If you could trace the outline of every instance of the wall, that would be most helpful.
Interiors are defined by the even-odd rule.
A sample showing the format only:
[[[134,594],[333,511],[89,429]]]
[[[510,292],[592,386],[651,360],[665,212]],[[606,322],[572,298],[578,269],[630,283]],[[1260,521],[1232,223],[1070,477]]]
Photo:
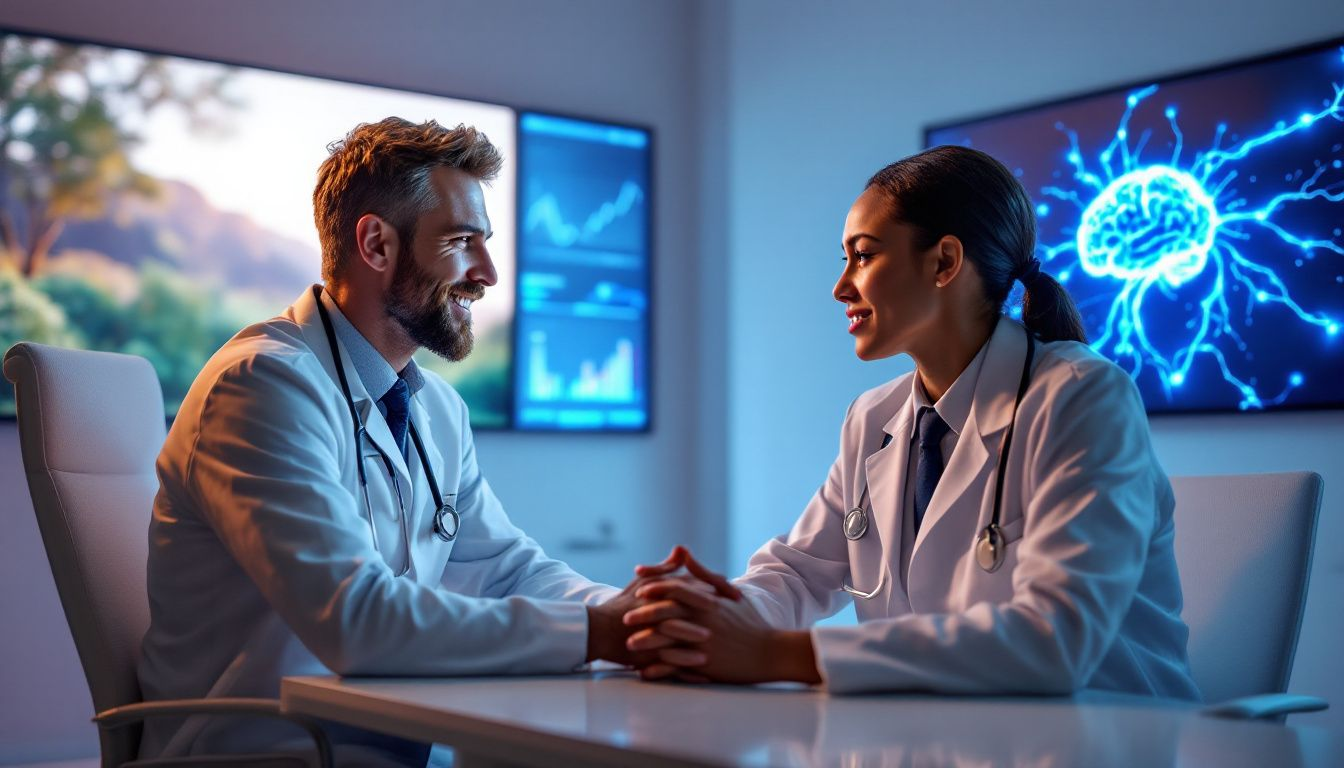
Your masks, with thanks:
[[[1126,3],[1019,2],[881,3],[854,0],[792,5],[786,14],[766,0],[744,0],[729,6],[727,80],[732,105],[726,135],[729,180],[727,248],[728,437],[731,562],[737,571],[757,544],[789,527],[819,483],[836,452],[839,425],[849,400],[864,390],[911,368],[907,359],[865,365],[854,359],[841,308],[829,294],[841,268],[839,242],[845,212],[868,176],[879,167],[921,148],[923,125],[1188,69],[1344,34],[1344,6],[1335,1],[1130,2]],[[1344,618],[1344,553],[1328,544],[1344,536],[1344,412],[1318,414],[1162,419],[1152,425],[1158,451],[1171,474],[1250,472],[1294,468],[1314,469],[1326,477],[1326,492],[1308,609],[1292,689],[1331,697],[1334,710],[1300,720],[1344,728],[1344,675],[1337,651]]]
[[[840,269],[838,238],[845,210],[873,169],[919,148],[921,125],[1216,62],[1344,33],[1344,9],[1337,2],[1302,0],[1286,7],[1247,0],[1172,4],[1141,0],[1122,5],[974,0],[919,4],[851,0],[790,4],[787,14],[766,0],[622,3],[611,1],[455,3],[415,0],[377,6],[352,0],[212,3],[9,0],[0,6],[0,24],[493,100],[646,123],[657,129],[656,408],[653,434],[630,438],[482,435],[478,441],[485,470],[516,521],[594,577],[621,582],[631,562],[660,557],[673,540],[690,541],[711,564],[740,569],[751,549],[792,522],[834,458],[839,422],[854,395],[910,368],[902,359],[863,366],[855,360],[830,288]],[[84,688],[24,494],[13,426],[0,424],[0,622],[0,762],[90,754],[96,750]],[[1344,414],[1329,414],[1163,419],[1153,425],[1157,447],[1173,475],[1312,467],[1327,477],[1320,542],[1344,536]],[[1344,553],[1321,546],[1293,688],[1332,697],[1336,709],[1301,721],[1344,727],[1344,676],[1327,648],[1344,627]],[[603,518],[616,523],[620,550],[604,553],[566,552],[565,541],[594,535]]]
[[[482,466],[514,519],[551,550],[594,578],[624,584],[634,562],[660,559],[675,540],[697,543],[687,501],[700,496],[697,421],[702,351],[696,343],[700,277],[686,235],[699,231],[693,191],[699,187],[696,61],[687,55],[697,8],[683,3],[586,0],[562,4],[530,2],[452,3],[424,0],[379,3],[316,0],[185,3],[166,0],[108,3],[92,0],[10,0],[0,6],[0,25],[325,75],[650,125],[655,129],[656,169],[654,432],[639,437],[482,434],[477,439]],[[16,429],[0,423],[0,513],[5,532],[0,543],[0,762],[94,754],[97,748],[87,695],[36,531],[19,464]],[[570,549],[570,541],[597,538],[601,520],[614,523],[617,548],[596,551]]]

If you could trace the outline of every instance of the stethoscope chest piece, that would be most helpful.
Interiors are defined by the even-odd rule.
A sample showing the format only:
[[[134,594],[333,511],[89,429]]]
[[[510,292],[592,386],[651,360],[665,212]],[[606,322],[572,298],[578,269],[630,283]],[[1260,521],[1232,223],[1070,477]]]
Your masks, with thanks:
[[[983,529],[977,539],[975,549],[975,556],[979,565],[985,572],[992,573],[998,570],[1003,564],[1006,558],[1006,552],[1003,533],[997,524],[991,524]]]
[[[868,517],[864,509],[860,506],[856,506],[847,513],[844,519],[843,529],[845,537],[852,541],[856,541],[864,536],[868,529]]]
[[[434,517],[433,532],[439,539],[445,542],[450,542],[454,540],[460,527],[460,516],[450,504],[444,503],[439,506]]]

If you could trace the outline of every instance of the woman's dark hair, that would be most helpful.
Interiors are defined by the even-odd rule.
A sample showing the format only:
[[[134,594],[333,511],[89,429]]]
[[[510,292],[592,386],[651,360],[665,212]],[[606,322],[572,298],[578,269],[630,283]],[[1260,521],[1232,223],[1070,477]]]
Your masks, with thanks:
[[[1067,291],[1051,276],[1040,270],[1035,255],[1036,228],[1033,207],[1025,189],[1002,163],[982,152],[962,146],[938,146],[888,165],[873,176],[866,185],[883,191],[890,201],[892,218],[916,229],[916,247],[922,251],[932,247],[945,235],[957,236],[983,282],[988,315],[998,317],[1016,279],[1024,280],[1023,321],[1027,329],[1043,341],[1065,340],[1086,341],[1080,316]]]

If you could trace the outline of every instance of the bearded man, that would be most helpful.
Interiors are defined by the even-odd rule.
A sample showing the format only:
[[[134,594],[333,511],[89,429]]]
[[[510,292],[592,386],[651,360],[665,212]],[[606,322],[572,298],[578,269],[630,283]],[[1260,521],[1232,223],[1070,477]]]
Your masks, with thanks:
[[[359,126],[336,144],[320,169],[313,203],[323,251],[323,285],[312,285],[283,315],[244,329],[217,352],[199,374],[174,423],[157,464],[160,481],[150,531],[148,578],[151,618],[138,677],[146,700],[209,697],[277,697],[282,675],[312,674],[429,676],[565,672],[596,658],[629,663],[621,614],[635,606],[634,583],[623,591],[589,581],[554,559],[511,523],[477,465],[466,404],[447,383],[411,360],[421,346],[452,361],[466,357],[472,349],[471,307],[498,278],[487,247],[491,226],[481,189],[502,166],[499,151],[476,129],[392,119]],[[215,716],[149,721],[141,744],[143,758],[276,749],[303,734],[289,724]],[[373,745],[396,763],[424,766],[428,748],[328,723],[333,743]]]

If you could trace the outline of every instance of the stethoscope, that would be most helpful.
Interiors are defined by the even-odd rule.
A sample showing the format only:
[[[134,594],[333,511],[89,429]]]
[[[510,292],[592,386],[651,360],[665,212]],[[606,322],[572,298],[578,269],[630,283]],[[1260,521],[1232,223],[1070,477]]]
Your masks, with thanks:
[[[400,577],[409,572],[411,565],[410,537],[407,512],[391,458],[368,435],[361,417],[355,406],[341,358],[333,325],[321,297],[322,286],[314,285],[312,289],[332,353],[340,385],[353,421],[357,453],[361,452],[366,439],[379,453],[391,477],[398,502],[405,554],[404,568],[395,576]],[[408,423],[409,432],[423,468],[436,506],[432,531],[441,541],[452,542],[460,529],[460,517],[452,505],[444,500],[417,429],[412,421]],[[362,457],[357,454],[356,463],[374,547],[381,552],[371,504],[366,471]]]
[[[997,466],[994,502],[991,521],[978,535],[975,544],[975,556],[978,564],[986,573],[993,573],[1002,566],[1006,558],[1006,547],[1000,523],[1002,498],[1006,468],[1018,409],[1030,382],[1031,367],[1034,359],[1035,341],[1029,330],[1026,335],[1027,349],[1011,419],[1002,442]],[[859,503],[846,514],[843,523],[843,532],[848,540],[857,541],[867,533],[869,527],[868,498],[868,486],[865,480]],[[871,592],[865,592],[842,582],[842,587],[845,592],[863,599],[872,599],[885,585],[887,569],[883,569],[877,586]],[[892,438],[888,433],[884,438],[879,451],[889,444]]]

